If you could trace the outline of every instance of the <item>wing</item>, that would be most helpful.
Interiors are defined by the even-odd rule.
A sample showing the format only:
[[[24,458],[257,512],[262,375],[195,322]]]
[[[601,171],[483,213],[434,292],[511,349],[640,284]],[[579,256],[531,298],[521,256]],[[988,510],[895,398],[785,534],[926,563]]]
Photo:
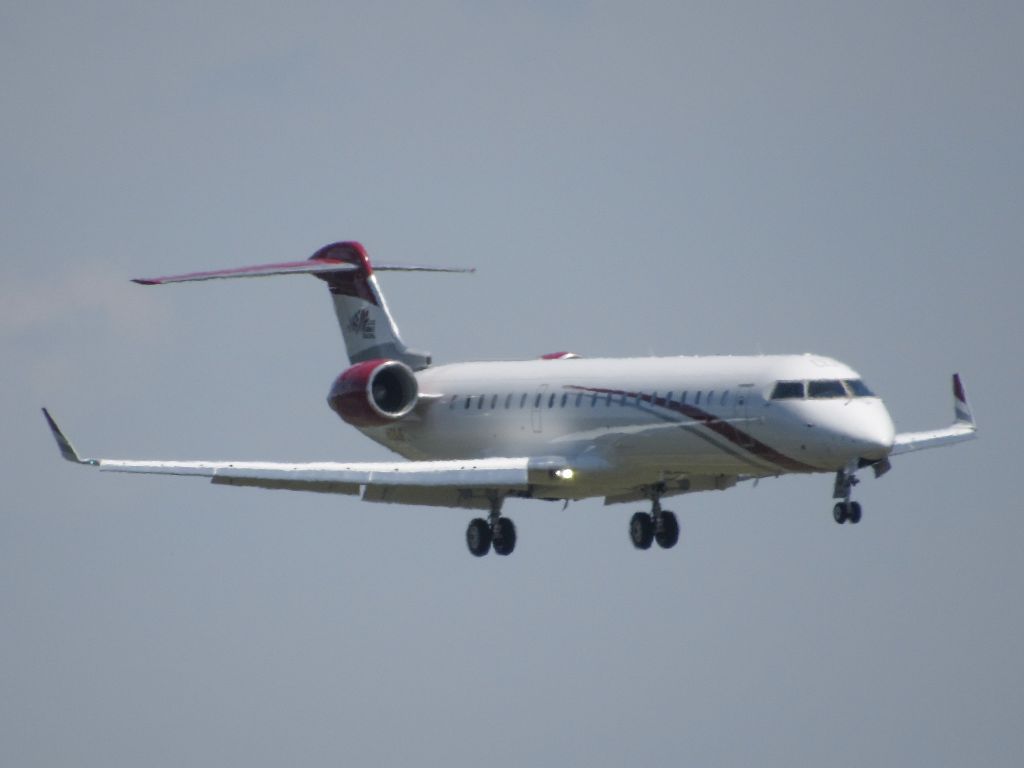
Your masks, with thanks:
[[[954,421],[952,425],[943,429],[909,433],[896,434],[890,456],[929,448],[940,447],[976,438],[977,429],[971,409],[967,400],[966,393],[959,374],[953,374]]]
[[[349,463],[327,462],[295,463],[226,461],[152,461],[82,458],[44,407],[43,412],[64,459],[74,463],[97,467],[100,471],[207,477],[215,484],[358,495],[369,501],[457,507],[487,508],[493,496],[528,492],[532,485],[551,483],[558,470],[567,465],[558,457],[517,457],[464,460]]]

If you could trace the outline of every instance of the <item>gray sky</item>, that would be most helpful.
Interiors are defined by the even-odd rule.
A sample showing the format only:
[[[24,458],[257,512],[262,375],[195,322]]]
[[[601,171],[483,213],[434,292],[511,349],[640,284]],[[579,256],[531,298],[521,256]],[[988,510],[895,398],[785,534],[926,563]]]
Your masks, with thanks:
[[[1022,510],[1015,486],[1020,431],[1024,158],[1024,7],[1019,3],[693,4],[477,3],[11,2],[0,7],[0,193],[3,500],[0,513],[0,765],[539,765],[1019,765],[1024,754]],[[478,266],[476,276],[385,275],[382,284],[408,342],[444,360],[529,357],[566,348],[588,355],[817,351],[849,362],[883,396],[902,430],[944,426],[951,417],[948,374],[962,370],[983,433],[979,442],[895,460],[893,473],[858,487],[866,521],[854,529],[831,522],[831,477],[789,478],[673,501],[684,535],[675,551],[634,552],[625,533],[632,505],[509,503],[521,539],[514,557],[474,559],[464,551],[465,512],[367,505],[349,498],[225,488],[187,479],[105,476],[61,463],[37,408],[48,404],[84,453],[111,457],[371,460],[388,454],[333,417],[323,398],[346,359],[325,290],[311,278],[142,289],[127,278],[304,257],[334,239],[361,239],[376,259]]]

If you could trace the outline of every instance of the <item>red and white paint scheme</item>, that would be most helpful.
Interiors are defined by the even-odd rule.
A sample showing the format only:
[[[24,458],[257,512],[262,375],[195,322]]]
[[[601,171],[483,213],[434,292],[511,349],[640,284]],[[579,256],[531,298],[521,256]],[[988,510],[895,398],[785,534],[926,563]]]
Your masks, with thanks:
[[[406,459],[384,463],[195,461],[148,461],[81,458],[44,408],[44,413],[64,458],[107,471],[202,476],[221,484],[360,495],[366,501],[480,509],[488,513],[470,521],[465,537],[472,555],[512,553],[516,542],[516,526],[500,513],[507,497],[565,501],[603,496],[605,503],[646,502],[650,507],[631,516],[628,532],[635,548],[673,547],[680,536],[676,515],[662,508],[662,499],[690,492],[727,489],[742,481],[787,474],[833,473],[836,523],[859,523],[862,506],[850,497],[859,471],[870,468],[876,477],[888,472],[892,455],[955,443],[975,437],[976,428],[959,375],[953,376],[954,422],[948,428],[897,435],[885,405],[848,365],[817,354],[589,359],[570,352],[549,353],[533,360],[432,365],[430,355],[407,349],[380,291],[374,271],[472,271],[396,265],[372,266],[362,245],[345,241],[321,248],[310,260],[135,281],[147,285],[204,280],[309,273],[327,282],[352,366],[337,377],[328,394],[328,405],[341,419]]]

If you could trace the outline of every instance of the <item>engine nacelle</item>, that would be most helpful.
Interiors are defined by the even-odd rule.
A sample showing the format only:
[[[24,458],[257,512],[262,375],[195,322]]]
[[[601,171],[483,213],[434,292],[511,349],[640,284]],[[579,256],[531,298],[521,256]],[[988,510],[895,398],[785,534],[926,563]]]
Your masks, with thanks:
[[[397,360],[375,359],[356,364],[339,375],[333,384],[328,396],[328,404],[343,420],[357,427],[385,425],[408,414],[416,405],[418,398],[418,384],[412,369]]]

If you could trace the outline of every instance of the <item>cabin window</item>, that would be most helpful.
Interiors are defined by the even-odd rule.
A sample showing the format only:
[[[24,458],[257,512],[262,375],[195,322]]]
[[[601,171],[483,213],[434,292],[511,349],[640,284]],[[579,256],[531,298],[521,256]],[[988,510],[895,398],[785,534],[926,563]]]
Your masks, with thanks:
[[[506,397],[504,404],[504,408],[507,410],[510,409],[512,397],[512,393],[508,393]]]
[[[581,391],[579,394],[578,392],[575,402],[575,407],[580,407],[582,402],[583,394]]]
[[[610,391],[606,393],[606,406],[610,407],[611,406],[612,398],[612,394]]]
[[[454,409],[458,398],[458,395],[453,395],[450,400],[449,407],[450,409]]]
[[[722,394],[720,402],[723,406],[727,404],[727,399],[729,394],[729,390],[724,391]]]
[[[527,399],[527,393],[523,393],[520,399],[520,403],[519,406],[521,409],[525,407]]]
[[[771,400],[794,399],[802,399],[804,396],[804,382],[800,381],[778,381],[775,385],[770,396]]]
[[[555,400],[555,394],[551,393],[549,397],[548,404],[547,408],[553,408]]]
[[[481,410],[483,407],[486,395],[481,395],[478,400],[477,407],[478,410]]]
[[[808,383],[808,397],[813,399],[847,398],[846,390],[841,381],[835,380],[813,380]]]
[[[470,408],[471,397],[470,396],[466,396],[464,406],[465,410]]]
[[[497,394],[493,394],[491,400],[490,407],[492,410],[495,409],[497,401]]]
[[[680,402],[682,404],[686,404],[687,397],[689,392],[684,390],[681,395]]]
[[[566,405],[568,397],[568,393],[563,393],[563,394],[560,401],[560,407],[564,408]]]
[[[873,397],[874,393],[867,387],[862,380],[856,379],[850,379],[843,382],[850,393],[855,397]]]
[[[534,403],[534,408],[539,408],[541,404],[541,401],[542,397],[541,393],[537,393]]]
[[[598,393],[594,392],[591,395],[591,407],[595,406],[597,401]]]
[[[665,400],[665,404],[668,406],[672,405],[674,392],[673,391],[669,391],[666,396]]]
[[[709,406],[713,405],[714,395],[714,390],[710,390],[708,394],[707,401],[707,405]]]
[[[698,390],[695,396],[695,404],[698,405],[700,404],[701,400],[702,391]]]

